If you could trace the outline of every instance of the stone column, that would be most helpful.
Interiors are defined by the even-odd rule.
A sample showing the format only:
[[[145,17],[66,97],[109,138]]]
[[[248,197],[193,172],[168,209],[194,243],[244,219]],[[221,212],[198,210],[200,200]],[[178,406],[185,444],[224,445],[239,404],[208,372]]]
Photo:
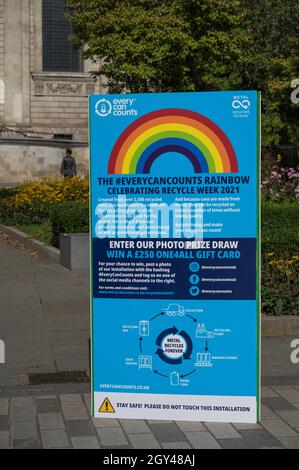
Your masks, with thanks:
[[[4,4],[4,0],[0,0],[0,123],[2,124],[4,120],[4,66]]]
[[[4,75],[5,95],[4,120],[6,125],[15,126],[30,126],[30,0],[4,0]]]
[[[42,47],[43,49],[42,40],[43,42],[42,33],[42,0],[31,0],[32,4],[32,16],[33,14],[32,21],[33,31],[32,46],[33,48],[31,60],[31,71],[37,73],[41,73],[43,68]]]

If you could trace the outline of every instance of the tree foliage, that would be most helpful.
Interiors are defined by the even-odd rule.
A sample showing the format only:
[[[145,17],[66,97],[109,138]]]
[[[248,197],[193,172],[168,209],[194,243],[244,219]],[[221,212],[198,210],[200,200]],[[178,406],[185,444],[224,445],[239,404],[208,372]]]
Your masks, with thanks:
[[[66,0],[69,8],[69,18],[72,23],[74,44],[84,50],[84,57],[100,63],[98,74],[105,75],[110,92],[143,92],[198,91],[240,89],[257,89],[262,91],[263,101],[263,132],[265,144],[292,143],[299,142],[298,121],[298,107],[290,102],[290,81],[298,76],[298,41],[299,7],[298,0],[213,0]]]
[[[291,92],[291,81],[299,76],[299,5],[298,0],[243,0],[246,13],[243,23],[245,31],[250,40],[249,59],[242,75],[242,82],[250,88],[261,90],[263,100],[263,136],[265,145],[285,143],[291,143],[299,145],[299,110],[298,105],[292,103],[290,98]]]
[[[241,54],[242,34],[237,28],[240,22],[239,1],[233,0],[146,0],[68,0],[68,4],[71,9],[71,19],[74,31],[74,42],[79,47],[84,47],[85,57],[93,59],[103,59],[99,72],[107,77],[110,90],[139,92],[150,91],[191,91],[203,89],[220,89],[235,81],[233,62],[238,60]],[[234,35],[230,34],[233,28],[236,28]],[[221,3],[221,8],[216,7]]]

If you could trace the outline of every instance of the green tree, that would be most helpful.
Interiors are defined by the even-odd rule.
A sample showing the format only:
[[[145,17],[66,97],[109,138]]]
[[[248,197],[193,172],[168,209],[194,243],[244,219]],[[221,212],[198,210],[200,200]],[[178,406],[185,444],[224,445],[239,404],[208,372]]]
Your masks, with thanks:
[[[262,91],[263,131],[263,145],[285,143],[299,144],[298,115],[298,105],[292,104],[290,99],[292,79],[299,78],[298,30],[299,26],[299,0],[87,0],[66,0],[69,8],[69,18],[72,23],[74,33],[72,38],[75,45],[83,49],[85,58],[100,62],[98,73],[106,76],[109,92],[139,92],[198,91],[238,89],[256,89]]]
[[[105,75],[108,80],[109,91],[113,92],[128,91],[135,92],[156,91],[187,91],[220,89],[239,85],[236,63],[241,60],[245,37],[239,27],[241,19],[240,0],[67,0],[74,32],[73,39],[76,46],[84,48],[84,57],[94,60],[102,59],[99,74]]]
[[[264,145],[282,144],[286,143],[299,145],[299,107],[291,102],[291,81],[299,76],[299,5],[298,0],[241,0],[246,12],[243,22],[243,29],[250,41],[247,53],[248,59],[241,73],[244,86],[253,89],[257,89],[262,92],[263,128],[263,141]]]

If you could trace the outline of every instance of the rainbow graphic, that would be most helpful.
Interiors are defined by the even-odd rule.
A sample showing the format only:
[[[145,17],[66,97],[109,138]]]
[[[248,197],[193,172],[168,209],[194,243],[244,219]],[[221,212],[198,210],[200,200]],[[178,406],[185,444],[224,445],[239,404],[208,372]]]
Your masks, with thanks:
[[[126,128],[115,143],[110,156],[108,170],[109,174],[149,174],[153,164],[160,155],[171,152],[175,152],[184,155],[192,164],[195,173],[233,173],[238,172],[238,164],[235,152],[231,143],[224,132],[212,121],[199,113],[184,109],[170,108],[151,112],[139,118]]]

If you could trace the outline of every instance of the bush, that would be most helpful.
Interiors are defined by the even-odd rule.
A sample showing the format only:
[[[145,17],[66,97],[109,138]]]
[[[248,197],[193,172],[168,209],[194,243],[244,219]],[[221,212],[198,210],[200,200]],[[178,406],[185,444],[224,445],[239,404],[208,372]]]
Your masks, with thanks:
[[[49,220],[46,220],[39,224],[29,224],[20,225],[16,226],[16,228],[25,233],[36,239],[46,243],[47,244],[51,244],[52,236],[52,228],[51,224]]]
[[[63,203],[67,201],[77,201],[79,202],[88,201],[89,197],[89,182],[88,178],[75,177],[73,178],[52,178],[46,177],[38,181],[29,180],[21,184],[11,192],[7,189],[6,197],[0,198],[0,220],[4,223],[11,225],[30,224],[36,224],[40,223],[51,216],[52,208],[57,204]]]
[[[60,233],[84,233],[89,232],[89,206],[88,202],[68,202],[54,206],[51,212],[52,234],[52,243],[55,247],[59,248],[60,244]]]
[[[278,202],[286,200],[293,201],[299,198],[299,187],[298,182],[299,172],[298,168],[283,168],[278,166],[274,166],[269,176],[263,179],[261,185],[265,199]]]
[[[299,239],[299,227],[298,223],[299,217],[299,202],[283,202],[277,203],[263,199],[262,204],[262,243],[265,250],[269,247],[279,251],[281,246],[283,250],[286,246],[292,247],[298,243]]]
[[[10,188],[0,187],[0,201],[6,199],[6,198],[14,196],[16,192],[16,188]]]
[[[298,293],[299,284],[298,281],[299,256],[290,254],[289,252],[281,253],[279,258],[274,252],[270,252],[263,255],[262,266],[262,310],[264,314],[277,315],[298,315],[299,310]]]
[[[298,294],[298,278],[299,258],[298,253],[299,231],[298,227],[299,213],[299,205],[295,202],[291,203],[286,202],[280,203],[269,202],[263,201],[262,222],[262,310],[264,314],[279,315],[295,315],[299,313]]]

